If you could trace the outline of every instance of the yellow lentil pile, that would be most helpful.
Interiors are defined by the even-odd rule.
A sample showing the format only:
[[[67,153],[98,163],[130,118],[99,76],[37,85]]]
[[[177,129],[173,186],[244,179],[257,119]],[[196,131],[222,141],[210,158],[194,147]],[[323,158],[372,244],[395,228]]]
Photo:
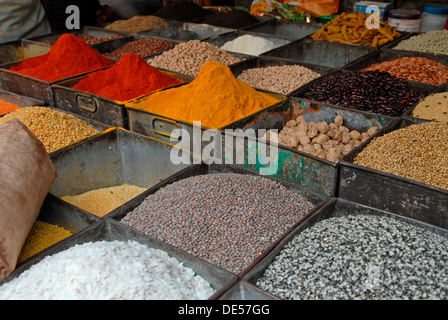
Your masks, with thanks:
[[[49,153],[70,145],[81,140],[99,133],[96,129],[74,116],[45,107],[26,107],[14,111],[0,118],[0,125],[5,123],[14,118],[25,124],[28,128],[43,144]]]
[[[18,261],[19,263],[38,253],[43,250],[56,243],[72,235],[72,233],[62,227],[44,222],[40,221],[36,221],[33,226],[27,238],[19,256]]]
[[[429,120],[448,122],[448,92],[444,92],[440,93],[435,93],[428,96],[419,102],[412,112],[412,116],[418,118]]]
[[[407,127],[393,131],[383,136],[374,138],[366,147],[354,160],[355,165],[356,164],[403,177],[444,189],[448,189],[448,124],[443,122],[426,122],[424,123],[411,125]]]
[[[89,191],[80,195],[72,196],[63,196],[61,199],[99,217],[102,217],[122,205],[145,191],[147,189],[127,184],[123,184],[123,185]]]

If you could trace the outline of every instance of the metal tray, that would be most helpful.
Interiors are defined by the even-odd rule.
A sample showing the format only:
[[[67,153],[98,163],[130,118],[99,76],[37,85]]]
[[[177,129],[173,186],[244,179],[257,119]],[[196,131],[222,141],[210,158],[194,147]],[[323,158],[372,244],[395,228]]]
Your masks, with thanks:
[[[18,40],[9,42],[0,44],[0,65],[13,62],[18,61],[24,60],[32,57],[44,54],[49,52],[51,46],[48,45],[27,40]]]
[[[442,189],[399,176],[380,171],[354,164],[353,161],[357,154],[361,152],[367,144],[366,143],[358,149],[344,157],[340,164],[339,197],[362,204],[383,210],[395,213],[442,228],[448,228],[448,190]],[[403,119],[381,132],[378,137],[398,129],[406,127],[413,124],[425,122],[425,120],[413,118],[413,119]]]
[[[252,284],[244,280],[240,280],[219,298],[219,300],[246,300],[244,301],[251,300],[281,300],[281,299],[264,291]]]
[[[241,28],[240,30],[253,32],[256,33],[273,35],[294,40],[300,39],[308,36],[313,34],[319,30],[319,29],[325,25],[317,23],[309,23],[297,21],[280,20],[274,19],[252,26]]]
[[[68,30],[57,32],[52,33],[48,35],[38,36],[39,37],[30,38],[29,41],[41,42],[48,41],[57,41],[62,34],[69,33],[78,36],[83,34],[97,38],[106,38],[118,36],[124,37],[130,35],[127,33],[96,27],[90,26],[82,26],[80,29]],[[106,41],[111,41],[109,40],[103,40]]]
[[[311,227],[317,223],[328,218],[367,214],[368,215],[374,215],[399,218],[404,223],[408,223],[418,226],[446,237],[448,237],[448,230],[439,228],[435,226],[425,224],[415,220],[407,218],[393,212],[384,211],[373,208],[343,199],[333,198],[328,201],[326,205],[322,207],[307,218],[294,230],[289,234],[259,263],[249,272],[242,279],[255,286],[258,279],[262,277],[264,273],[285,246],[303,231]]]
[[[72,112],[108,125],[117,127],[121,127],[125,129],[129,129],[127,113],[123,103],[124,102],[116,101],[87,92],[74,89],[72,87],[81,80],[89,76],[91,73],[58,82],[52,85],[52,87],[55,99],[55,106],[56,108]],[[192,81],[193,77],[172,72],[161,70],[162,71],[184,82],[184,83]]]
[[[45,104],[43,101],[25,96],[6,91],[0,89],[0,99],[10,103],[13,103],[22,108],[24,107],[37,106],[44,106]]]
[[[164,142],[137,134],[120,128],[111,128],[98,135],[84,140],[69,147],[54,152],[50,155],[53,163],[58,172],[58,176],[48,192],[58,198],[69,195],[77,195],[92,190],[120,185],[124,183],[141,187],[147,190],[134,199],[143,200],[160,182],[188,166],[184,164],[173,164],[170,160],[170,153],[174,146]],[[128,207],[129,201],[101,218],[104,218],[123,211]],[[68,206],[74,206],[64,201]]]
[[[177,143],[181,142],[184,136],[189,137],[193,137],[198,133],[196,128],[191,122],[174,119],[153,113],[141,110],[125,105],[128,115],[129,123],[129,127],[131,131],[159,139],[168,143]],[[269,109],[275,108],[287,102],[287,97],[261,90],[258,91],[264,92],[283,100],[273,105],[254,114],[233,122],[215,131],[218,134],[219,130],[232,129],[236,129],[243,128],[248,121],[253,119],[254,115],[258,115]],[[201,138],[204,131],[208,130],[209,128],[202,126],[201,128]],[[203,141],[201,146],[203,147],[209,144],[209,142]],[[147,96],[140,97],[134,101],[144,100]],[[176,134],[172,131],[179,128],[181,132]],[[190,143],[190,150],[193,150]],[[200,121],[201,119],[196,120]]]
[[[437,93],[448,92],[448,83],[445,84],[438,87],[433,91],[427,95]],[[415,106],[411,108],[403,114],[402,118],[421,119],[412,116],[413,111],[416,107],[418,104],[415,105]],[[422,119],[420,120],[424,120],[426,119]]]
[[[271,66],[296,65],[300,65],[307,68],[312,70],[322,75],[325,75],[335,71],[337,69],[315,65],[297,62],[297,61],[267,56],[261,56],[257,57],[253,57],[231,65],[229,67],[235,76],[237,77],[245,70],[255,68],[261,68]],[[296,89],[289,93],[288,96],[291,96],[293,92],[300,88],[296,88]]]
[[[163,38],[167,39],[184,40],[205,40],[209,38],[227,33],[233,32],[236,30],[231,28],[226,28],[204,24],[184,22],[180,22],[176,24],[171,24],[167,26],[140,32],[138,34]]]
[[[157,186],[157,190],[152,191],[154,192],[172,183],[189,177],[207,174],[220,173],[236,173],[252,175],[261,175],[258,173],[236,165],[218,164],[206,164],[203,162],[200,164],[190,166],[165,180]],[[310,214],[325,204],[329,198],[323,195],[291,183],[269,176],[262,176],[275,181],[286,187],[289,190],[306,198],[315,206],[308,214]],[[237,273],[238,278],[242,278],[254,265],[270,252],[277,242],[279,242],[285,235],[281,235],[275,243],[272,243],[266,251],[256,258],[254,260],[247,268],[238,274]],[[143,201],[133,200],[131,205],[126,209],[109,216],[111,218],[119,221],[140,204]],[[293,226],[291,230],[295,227]]]
[[[263,54],[263,56],[271,56],[295,60],[302,63],[306,63],[329,67],[337,69],[342,67],[356,60],[361,57],[377,50],[373,48],[356,45],[338,43],[327,41],[315,40],[307,37],[302,39],[294,41],[280,48],[274,49]]]
[[[104,55],[112,52],[122,47],[126,44],[130,42],[147,39],[154,39],[163,40],[170,43],[174,45],[181,43],[182,41],[177,40],[161,39],[157,37],[151,36],[147,36],[140,34],[129,34],[128,36],[117,39],[107,41],[97,44],[91,46],[100,53]],[[145,59],[157,53],[152,54],[143,56],[141,58]],[[118,59],[110,59],[116,61],[120,59]]]
[[[75,246],[90,242],[105,241],[135,241],[148,247],[165,251],[170,257],[174,257],[186,267],[190,268],[198,275],[210,283],[216,291],[208,300],[214,300],[221,295],[237,281],[237,277],[233,274],[229,272],[190,255],[169,245],[146,236],[118,222],[111,219],[106,219],[95,224],[56,244],[44,252],[35,256],[31,259],[20,266],[13,272],[8,277],[3,283],[11,280],[17,277],[23,272],[46,257],[71,248]]]
[[[312,81],[298,89],[291,94],[291,96],[296,97],[303,98],[305,94],[311,86],[323,80],[323,78],[336,75],[337,74],[344,72],[349,72],[353,70],[349,70],[344,67],[344,68],[335,71]],[[426,96],[434,91],[437,87],[432,85],[417,82],[406,80],[410,87],[414,88],[418,90],[425,96]],[[352,110],[358,110],[356,109],[349,109]],[[393,105],[389,106],[393,107]],[[411,108],[413,107],[412,105]]]
[[[277,49],[278,49],[292,42],[287,38],[275,36],[276,35],[260,34],[256,33],[247,31],[238,30],[235,32],[229,33],[214,37],[212,37],[206,40],[205,41],[219,48],[223,46],[228,42],[232,41],[241,36],[248,35],[263,38],[274,43],[274,45],[278,46]],[[254,56],[244,53],[240,53],[245,55]],[[240,52],[236,52],[234,53],[238,53]]]
[[[386,49],[381,49],[354,62],[348,65],[344,66],[344,69],[349,70],[359,71],[370,66],[374,64],[397,59],[405,57],[418,57],[427,58],[443,64],[448,66],[448,56],[439,55],[435,55],[424,53],[407,51]],[[428,84],[430,86],[437,87],[440,85],[434,85]]]
[[[371,126],[377,126],[380,132],[389,126],[398,121],[398,119],[350,109],[338,107],[326,104],[298,98],[290,98],[288,103],[273,109],[268,110],[261,116],[256,119],[257,124],[257,128],[266,129],[277,129],[279,133],[286,123],[286,122],[299,116],[303,115],[307,121],[312,121],[316,122],[323,121],[332,122],[335,116],[340,115],[344,116],[344,124],[351,130],[355,129],[361,132],[368,130]],[[328,196],[336,196],[339,182],[339,167],[338,163],[332,162],[292,148],[282,145],[276,145],[272,143],[272,146],[278,146],[278,156],[277,169],[273,176],[278,178],[301,186],[318,193]],[[243,166],[249,169],[257,171],[265,167],[262,163],[266,163],[265,154],[261,160],[259,155],[254,154],[251,159],[246,158]],[[244,146],[255,153],[271,144],[267,144],[263,141],[259,140],[252,144],[247,139]],[[256,159],[256,163],[249,161],[252,159]],[[250,125],[243,126],[246,130]],[[378,134],[378,133],[371,137],[368,141]]]

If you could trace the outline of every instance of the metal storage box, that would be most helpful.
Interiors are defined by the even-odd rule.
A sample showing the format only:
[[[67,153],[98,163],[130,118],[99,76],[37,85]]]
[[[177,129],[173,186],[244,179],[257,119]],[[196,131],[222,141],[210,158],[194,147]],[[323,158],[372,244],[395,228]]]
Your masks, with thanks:
[[[0,99],[1,99],[7,102],[16,104],[20,107],[39,106],[44,106],[45,104],[43,101],[14,93],[0,89]]]
[[[193,23],[185,22],[180,22],[175,24],[171,24],[167,26],[140,32],[139,34],[163,38],[179,40],[204,40],[209,38],[227,33],[233,32],[236,30],[231,28],[226,28],[204,24]]]
[[[274,19],[252,26],[241,28],[240,30],[263,34],[268,34],[290,39],[295,40],[303,38],[313,34],[319,30],[319,29],[325,25],[317,23],[309,23],[297,21],[280,20]]]
[[[183,164],[173,164],[170,160],[170,151],[176,148],[172,145],[119,128],[111,128],[91,138],[51,154],[51,158],[58,173],[49,193],[59,198],[69,195],[78,195],[93,190],[125,184],[138,186],[147,190],[136,198],[142,199],[150,193],[160,182],[188,166]],[[104,216],[105,217],[127,209],[130,201]]]
[[[354,164],[353,162],[357,155],[364,149],[365,145],[344,157],[340,164],[339,197],[365,205],[387,211],[392,212],[442,228],[448,228],[448,190],[446,190],[425,184],[406,178]],[[410,125],[425,122],[423,119],[403,119],[399,122],[381,132],[379,136]]]
[[[36,56],[44,54],[49,52],[51,46],[45,44],[37,43],[27,40],[18,40],[0,44],[0,65],[23,60]]]
[[[317,223],[326,219],[336,217],[343,217],[353,215],[360,215],[364,214],[391,217],[395,217],[404,223],[408,223],[418,226],[446,237],[448,237],[448,231],[445,229],[441,229],[435,226],[425,224],[415,220],[400,216],[393,212],[384,211],[373,208],[343,199],[339,199],[333,198],[324,206],[311,215],[286,237],[259,263],[243,277],[243,280],[255,286],[259,278],[261,278],[267,269],[285,246],[303,231],[312,227]]]
[[[333,42],[316,40],[309,38],[304,38],[292,42],[282,47],[264,53],[263,56],[270,56],[295,60],[302,63],[308,63],[338,69],[358,59],[359,58],[376,50],[374,48],[356,45],[345,44]]]

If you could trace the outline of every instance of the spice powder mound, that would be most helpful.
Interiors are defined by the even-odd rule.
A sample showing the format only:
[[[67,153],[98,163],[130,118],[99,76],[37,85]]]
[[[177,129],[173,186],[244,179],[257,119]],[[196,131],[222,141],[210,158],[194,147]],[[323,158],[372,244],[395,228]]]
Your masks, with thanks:
[[[366,146],[364,150],[358,154],[354,161],[355,164],[367,167],[384,172],[400,176],[443,189],[448,189],[448,124],[441,122],[427,122],[425,123],[412,125],[405,128],[399,129],[383,136],[374,138],[370,144]]]

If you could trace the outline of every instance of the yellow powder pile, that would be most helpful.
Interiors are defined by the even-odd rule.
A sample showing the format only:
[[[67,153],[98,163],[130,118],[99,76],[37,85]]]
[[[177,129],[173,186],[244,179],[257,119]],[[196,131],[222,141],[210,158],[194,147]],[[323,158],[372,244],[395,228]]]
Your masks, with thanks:
[[[36,221],[33,226],[27,238],[19,256],[18,262],[21,262],[54,244],[72,235],[71,232],[61,227],[40,221]]]
[[[126,184],[123,185],[89,191],[80,195],[72,196],[63,196],[61,199],[99,217],[102,217],[142,193],[148,189]]]
[[[207,61],[200,70],[197,78],[188,84],[178,87],[162,91],[156,92],[142,99],[131,100],[124,103],[126,106],[139,109],[177,120],[190,122],[197,121],[201,121],[201,125],[210,128],[218,129],[235,121],[243,118],[281,101],[279,98],[257,91],[252,87],[244,82],[237,79],[228,67],[213,61]]]

